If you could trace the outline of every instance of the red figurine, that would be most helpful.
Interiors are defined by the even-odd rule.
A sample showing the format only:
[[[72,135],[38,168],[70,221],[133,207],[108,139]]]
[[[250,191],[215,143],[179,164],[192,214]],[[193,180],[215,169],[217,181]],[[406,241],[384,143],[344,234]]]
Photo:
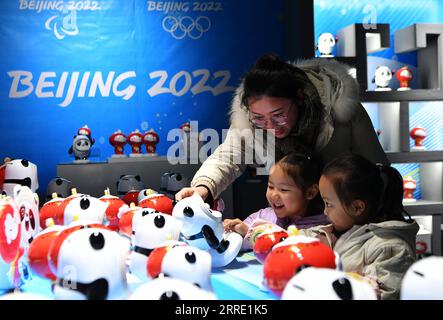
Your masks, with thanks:
[[[413,176],[409,176],[405,178],[404,177],[403,182],[404,197],[403,201],[406,202],[415,202],[416,200],[415,198],[414,200],[413,194],[416,189],[417,183],[416,185],[416,181],[411,177]]]
[[[127,143],[127,138],[125,134],[120,131],[122,130],[116,130],[109,138],[109,142],[114,148],[114,154],[111,156],[114,158],[118,158],[127,157],[124,153],[124,147]]]
[[[147,152],[146,156],[157,156],[156,150],[156,146],[159,142],[160,141],[159,137],[157,133],[156,134],[152,128],[151,130],[147,131],[143,136],[143,143],[146,147]]]
[[[118,232],[119,228],[119,219],[118,215],[120,211],[122,211],[129,207],[123,200],[116,196],[111,195],[108,187],[104,192],[104,196],[100,197],[99,200],[109,204],[105,212],[106,220],[105,226],[106,225],[112,230]]]
[[[414,128],[410,131],[410,134],[411,138],[415,141],[415,145],[413,146],[411,150],[414,151],[421,151],[426,150],[426,147],[424,145],[424,139],[426,138],[427,134],[426,130],[423,128],[419,126]]]
[[[141,148],[143,137],[143,136],[138,129],[134,131],[127,137],[128,143],[130,146],[131,144],[132,152],[130,155],[130,157],[142,157]]]
[[[404,67],[403,67],[396,72],[396,77],[399,81],[400,82],[400,86],[398,89],[398,91],[402,91],[411,90],[411,88],[409,86],[409,82],[413,79],[413,75],[411,70],[406,66]]]

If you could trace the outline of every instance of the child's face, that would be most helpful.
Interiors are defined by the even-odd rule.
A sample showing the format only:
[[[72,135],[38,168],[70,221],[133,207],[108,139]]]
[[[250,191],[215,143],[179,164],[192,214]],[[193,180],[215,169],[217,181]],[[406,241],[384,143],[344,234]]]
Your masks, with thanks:
[[[270,171],[266,196],[268,201],[278,218],[298,216],[304,216],[309,200],[304,195],[302,191],[294,182],[291,177],[287,175],[279,165],[274,165]]]
[[[332,183],[331,179],[326,176],[321,176],[319,183],[319,188],[321,196],[325,204],[324,214],[325,214],[334,226],[337,231],[346,231],[352,227],[355,223],[353,219],[347,212],[341,203],[337,195],[334,187]]]

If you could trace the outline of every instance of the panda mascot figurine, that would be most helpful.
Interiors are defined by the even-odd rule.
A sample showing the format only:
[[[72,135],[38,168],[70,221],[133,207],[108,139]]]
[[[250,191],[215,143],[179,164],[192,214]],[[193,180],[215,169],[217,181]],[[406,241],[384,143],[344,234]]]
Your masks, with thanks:
[[[395,73],[396,72],[392,70],[387,66],[380,66],[376,68],[372,82],[376,85],[376,87],[375,91],[389,91],[393,90],[389,87],[390,82],[392,78]]]
[[[222,221],[222,215],[219,211],[211,210],[208,204],[204,203],[203,199],[199,195],[195,194],[187,198],[181,200],[174,206],[172,214],[175,218],[183,222],[181,233],[182,240],[190,245],[198,248],[202,250],[207,250],[211,255],[213,267],[222,267],[227,265],[235,259],[241,248],[243,239],[238,233],[230,232],[225,233]]]
[[[179,173],[169,172],[165,172],[161,177],[161,179],[160,192],[165,195],[174,200],[175,198],[175,194],[183,188],[191,186],[190,185],[189,179],[185,176]]]
[[[31,162],[25,159],[13,159],[15,160],[8,159],[8,161],[2,166],[3,184],[1,188],[2,193],[8,196],[14,197],[14,189],[16,185],[22,186],[26,186],[30,188],[32,192],[36,192],[39,187],[38,179],[37,166]]]
[[[90,137],[86,135],[80,135],[75,135],[74,138],[73,142],[68,152],[70,155],[73,154],[75,158],[74,162],[77,163],[87,163],[89,162],[88,157],[90,156],[90,152],[93,142],[92,142]]]

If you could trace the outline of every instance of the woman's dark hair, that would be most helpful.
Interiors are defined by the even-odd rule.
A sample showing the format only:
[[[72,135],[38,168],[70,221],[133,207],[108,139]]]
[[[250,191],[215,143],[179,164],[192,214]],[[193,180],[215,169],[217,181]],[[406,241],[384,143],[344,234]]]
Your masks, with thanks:
[[[406,221],[403,215],[405,213],[402,201],[403,199],[403,180],[401,174],[394,168],[388,165],[374,164],[365,158],[359,155],[346,155],[333,160],[324,167],[322,174],[330,179],[335,189],[335,191],[341,203],[345,208],[349,208],[354,200],[361,200],[365,203],[366,209],[362,216],[364,220],[359,222],[363,223],[376,223],[391,220]]]
[[[305,146],[312,150],[314,150],[320,124],[321,115],[323,109],[318,92],[304,71],[292,64],[283,61],[273,54],[265,54],[257,60],[254,66],[245,74],[243,84],[243,92],[241,96],[241,102],[247,109],[249,106],[247,101],[251,98],[273,97],[284,98],[291,100],[298,109],[298,120],[291,133],[299,136]],[[304,93],[304,100],[302,105],[295,105],[299,98],[298,89],[302,89]]]
[[[292,152],[284,157],[276,163],[288,176],[290,176],[298,188],[305,194],[309,187],[317,183],[318,185],[321,173],[320,162],[318,158],[314,156],[302,154],[303,153]],[[318,193],[316,197],[309,202],[308,209],[308,215],[314,213],[323,213],[323,202],[319,193]]]

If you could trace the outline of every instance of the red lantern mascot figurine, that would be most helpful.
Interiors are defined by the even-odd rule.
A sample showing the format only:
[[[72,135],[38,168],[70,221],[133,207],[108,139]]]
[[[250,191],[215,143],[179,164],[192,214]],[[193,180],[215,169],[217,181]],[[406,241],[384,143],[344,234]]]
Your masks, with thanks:
[[[412,71],[406,66],[404,67],[403,67],[396,72],[396,77],[399,81],[400,83],[400,87],[396,90],[400,91],[404,91],[411,90],[411,88],[409,86],[409,82],[412,81],[413,77]]]
[[[114,152],[116,153],[112,155],[112,158],[122,158],[127,156],[124,153],[124,147],[127,143],[127,138],[125,134],[120,131],[122,130],[116,130],[109,138],[109,142],[114,148]]]
[[[403,179],[403,183],[404,197],[403,202],[415,202],[416,200],[415,198],[414,200],[413,194],[416,189],[417,183],[416,185],[416,181],[411,177],[413,176],[409,176]]]
[[[134,131],[127,137],[128,143],[130,146],[131,144],[132,152],[129,156],[132,157],[142,157],[141,148],[143,137],[143,136],[138,129]]]
[[[411,151],[421,151],[426,150],[426,147],[424,145],[424,139],[426,138],[427,134],[426,130],[423,128],[419,126],[417,126],[410,131],[410,135],[413,140],[414,140],[415,144],[411,149]]]
[[[146,149],[147,152],[145,156],[149,157],[152,156],[157,156],[156,150],[156,146],[159,142],[160,141],[159,137],[157,133],[156,134],[152,128],[151,130],[147,131],[143,136],[143,144],[145,145]]]

